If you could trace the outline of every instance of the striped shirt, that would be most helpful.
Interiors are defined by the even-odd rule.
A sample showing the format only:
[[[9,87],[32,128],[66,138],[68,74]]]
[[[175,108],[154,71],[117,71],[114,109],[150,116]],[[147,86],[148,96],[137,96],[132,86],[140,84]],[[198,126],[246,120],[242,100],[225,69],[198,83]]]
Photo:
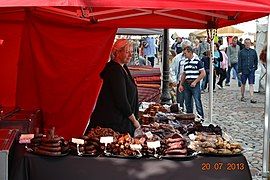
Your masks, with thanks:
[[[204,69],[203,64],[200,60],[195,58],[194,56],[191,60],[187,59],[186,60],[185,59],[184,70],[186,77],[185,79],[188,80],[194,80],[198,78],[200,74],[200,70],[203,70]]]

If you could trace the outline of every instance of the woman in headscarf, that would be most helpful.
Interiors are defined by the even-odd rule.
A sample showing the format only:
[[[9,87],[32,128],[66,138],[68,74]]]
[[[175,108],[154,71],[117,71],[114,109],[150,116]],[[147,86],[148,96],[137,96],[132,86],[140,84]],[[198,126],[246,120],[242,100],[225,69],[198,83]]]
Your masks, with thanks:
[[[137,87],[134,81],[126,64],[130,62],[131,58],[132,47],[128,40],[124,39],[117,39],[112,48],[111,55],[111,59],[106,65],[102,72],[101,71],[100,76],[103,81],[102,87],[94,111],[91,116],[87,131],[94,127],[100,126],[106,128],[111,128],[115,131],[122,133],[128,133],[133,136],[135,129],[141,127],[137,119],[138,117],[138,96]]]

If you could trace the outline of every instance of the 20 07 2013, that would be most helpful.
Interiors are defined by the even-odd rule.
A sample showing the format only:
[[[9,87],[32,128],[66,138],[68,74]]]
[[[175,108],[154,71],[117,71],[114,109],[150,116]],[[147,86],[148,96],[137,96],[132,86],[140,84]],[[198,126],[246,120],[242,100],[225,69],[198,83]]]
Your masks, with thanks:
[[[214,170],[217,171],[223,170],[230,171],[243,171],[245,168],[245,164],[243,163],[226,163],[220,162],[212,163],[206,162],[201,164],[201,170],[206,171]]]

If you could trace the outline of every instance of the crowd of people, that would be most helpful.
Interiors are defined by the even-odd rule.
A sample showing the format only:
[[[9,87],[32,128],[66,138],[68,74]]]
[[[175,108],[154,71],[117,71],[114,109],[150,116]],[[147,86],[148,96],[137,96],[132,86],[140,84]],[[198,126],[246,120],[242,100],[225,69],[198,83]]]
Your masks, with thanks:
[[[210,61],[213,61],[213,88],[215,93],[216,87],[222,89],[226,86],[230,86],[231,76],[231,72],[237,74],[232,78],[236,79],[240,88],[241,96],[240,101],[246,102],[245,89],[247,81],[249,85],[250,103],[255,103],[257,102],[254,96],[255,72],[258,67],[258,57],[256,51],[251,48],[251,41],[248,37],[244,40],[244,44],[242,44],[242,39],[238,39],[238,37],[233,37],[231,44],[227,47],[224,46],[221,41],[214,43],[214,50],[213,59],[211,57],[210,43],[204,38],[200,40],[196,39],[193,43],[186,39],[176,38],[174,45],[170,48],[174,49],[176,56],[174,57],[170,66],[171,81],[177,89],[176,96],[176,102],[180,104],[181,108],[185,110],[188,113],[193,113],[193,104],[195,103],[197,114],[202,118],[204,118],[204,114],[201,99],[201,94],[209,90],[209,83]]]

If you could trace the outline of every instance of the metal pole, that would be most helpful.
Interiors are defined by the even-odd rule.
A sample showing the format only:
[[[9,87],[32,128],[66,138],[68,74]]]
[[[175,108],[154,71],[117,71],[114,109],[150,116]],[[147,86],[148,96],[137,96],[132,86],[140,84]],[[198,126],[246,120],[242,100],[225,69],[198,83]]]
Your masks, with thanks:
[[[211,29],[211,55],[210,62],[209,83],[209,119],[212,124],[212,120],[213,104],[213,75],[214,71],[213,67],[214,53],[214,40],[212,33],[213,32]]]
[[[266,79],[265,102],[265,114],[264,131],[263,156],[263,172],[262,174],[264,179],[267,179],[269,176],[269,128],[270,116],[269,118],[270,110],[269,106],[270,98],[270,15],[269,13],[268,19],[268,23],[267,44],[267,52],[266,75]]]
[[[168,44],[169,33],[168,29],[164,29],[163,40],[163,58],[162,65],[163,65],[162,88],[161,103],[164,104],[170,104],[171,97],[169,91],[169,60],[168,56],[169,42]]]

